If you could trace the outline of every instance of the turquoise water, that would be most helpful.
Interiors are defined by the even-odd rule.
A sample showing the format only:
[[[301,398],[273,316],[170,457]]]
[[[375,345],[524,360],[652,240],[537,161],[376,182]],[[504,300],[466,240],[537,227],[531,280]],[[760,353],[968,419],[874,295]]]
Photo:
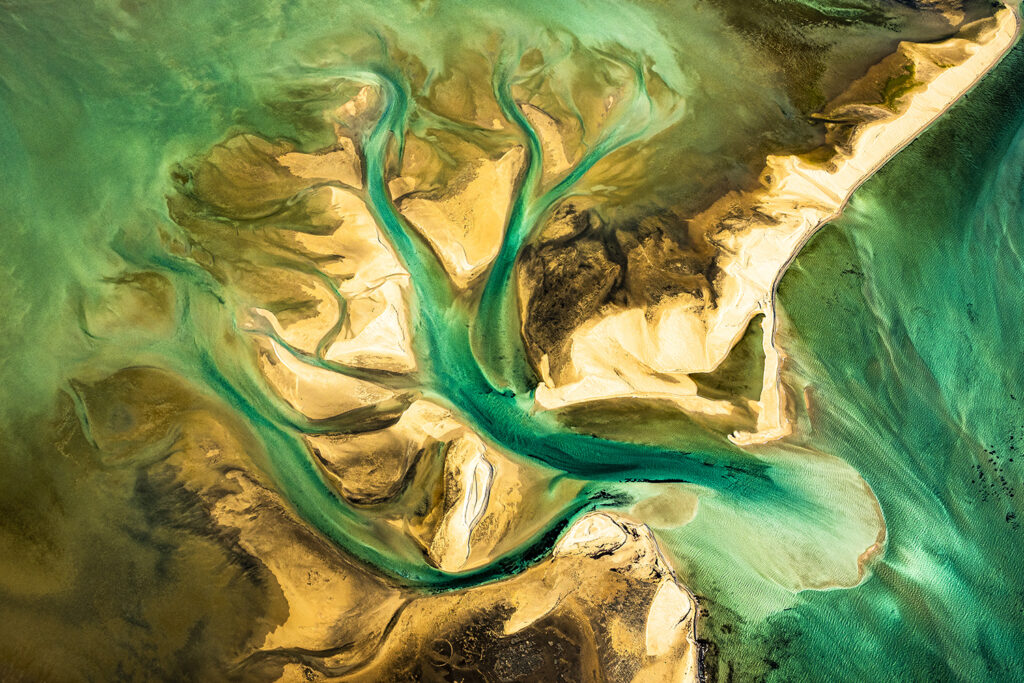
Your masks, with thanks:
[[[679,529],[657,529],[687,581],[712,607],[705,634],[719,645],[718,672],[738,679],[829,680],[1019,679],[1023,596],[1015,488],[1021,479],[1012,443],[1021,437],[1018,312],[1021,303],[1019,234],[1024,162],[1024,109],[1015,85],[1024,73],[1024,53],[1018,50],[978,90],[860,191],[843,219],[825,229],[796,262],[780,291],[795,379],[813,386],[811,434],[793,447],[749,455],[676,420],[624,438],[661,444],[622,443],[569,431],[552,418],[529,414],[531,373],[522,358],[510,278],[518,246],[555,200],[574,191],[585,169],[619,146],[662,134],[694,158],[729,158],[729,172],[741,177],[741,155],[712,134],[742,148],[756,129],[784,139],[785,122],[799,114],[777,77],[737,38],[724,38],[716,15],[697,4],[672,8],[679,26],[656,31],[661,11],[649,5],[525,3],[513,8],[437,3],[415,17],[402,3],[370,8],[334,3],[274,3],[243,9],[184,3],[166,9],[111,2],[88,4],[7,2],[0,24],[0,226],[5,232],[1,286],[7,304],[0,350],[3,437],[13,443],[71,384],[137,363],[165,366],[233,408],[259,438],[280,488],[305,519],[352,553],[401,581],[444,589],[504,576],[541,557],[568,519],[599,505],[629,506],[634,498],[679,486],[702,496],[697,518]],[[250,362],[228,293],[195,263],[169,255],[160,234],[180,235],[167,213],[173,167],[239,130],[318,143],[301,121],[309,102],[283,109],[291,85],[342,78],[384,84],[386,111],[365,143],[367,185],[373,211],[413,276],[417,351],[428,362],[424,388],[501,446],[587,482],[580,496],[512,557],[472,575],[452,577],[427,566],[407,538],[383,536],[363,513],[345,504],[322,479],[296,434],[304,426],[267,392]],[[553,25],[557,48],[562,31],[588,45],[616,44],[626,64],[649,64],[686,108],[666,111],[637,89],[625,117],[594,146],[579,172],[551,188],[540,188],[536,166],[529,167],[512,211],[510,234],[478,302],[453,295],[428,250],[406,230],[385,197],[385,168],[414,109],[399,64],[363,36],[373,29],[441,72],[448,49],[498,32],[508,54],[520,55]],[[142,268],[162,273],[173,284],[176,332],[91,334],[81,312],[107,279]],[[798,590],[838,578],[874,538],[875,496],[889,530],[885,554],[856,589]],[[19,447],[3,454],[9,487],[37,464]],[[849,19],[884,11],[877,3],[830,3],[825,15]],[[858,27],[883,55],[895,38],[875,25]],[[519,118],[499,69],[495,87],[506,116]],[[538,140],[526,129],[524,142],[537,156]],[[707,111],[732,111],[717,122]]]
[[[762,632],[774,645],[778,680],[816,679],[816,662],[848,672],[848,680],[1020,680],[1024,674],[1022,659],[1024,611],[1020,525],[1022,469],[1016,443],[1022,438],[1024,377],[1021,372],[1022,327],[1017,319],[1024,299],[1020,242],[1024,231],[1024,95],[1018,86],[1024,69],[1024,51],[1018,46],[987,80],[858,192],[846,215],[819,235],[784,279],[781,294],[799,344],[799,372],[815,385],[820,407],[812,440],[851,463],[874,488],[889,527],[888,548],[869,580],[853,591],[802,593],[796,609],[771,618]]]

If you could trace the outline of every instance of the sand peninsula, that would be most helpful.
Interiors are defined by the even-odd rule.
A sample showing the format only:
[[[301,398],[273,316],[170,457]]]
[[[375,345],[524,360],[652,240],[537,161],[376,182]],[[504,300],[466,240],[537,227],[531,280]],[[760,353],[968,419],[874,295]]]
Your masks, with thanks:
[[[780,374],[785,357],[777,341],[776,289],[783,273],[815,232],[840,214],[855,190],[974,86],[1008,51],[1019,35],[1019,18],[1015,11],[1005,6],[992,16],[964,25],[955,36],[937,43],[900,43],[895,52],[874,66],[816,116],[826,123],[827,145],[807,155],[768,156],[757,190],[727,193],[691,221],[691,230],[718,248],[714,296],[677,295],[650,307],[619,307],[586,322],[572,334],[566,365],[553,372],[547,355],[538,363],[543,379],[536,392],[536,407],[547,410],[602,399],[636,398],[672,401],[685,411],[704,416],[728,416],[734,404],[701,396],[690,374],[712,372],[726,359],[755,317],[762,315],[764,370],[760,399],[750,406],[757,416],[756,430],[733,433],[729,438],[740,446],[765,443],[791,434],[792,423]]]

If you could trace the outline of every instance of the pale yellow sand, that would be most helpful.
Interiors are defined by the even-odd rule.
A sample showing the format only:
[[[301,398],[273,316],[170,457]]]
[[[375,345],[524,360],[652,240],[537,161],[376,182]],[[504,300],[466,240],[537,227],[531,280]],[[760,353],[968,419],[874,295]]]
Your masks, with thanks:
[[[318,210],[318,223],[335,228],[329,235],[297,233],[293,240],[305,250],[326,260],[320,268],[331,279],[345,303],[345,312],[340,311],[333,295],[324,285],[317,283],[323,304],[317,314],[284,326],[269,310],[254,311],[270,322],[281,337],[292,346],[311,354],[340,315],[343,319],[340,334],[326,347],[324,359],[350,366],[401,373],[415,371],[416,361],[411,349],[406,296],[409,276],[398,260],[392,248],[379,229],[363,201],[352,191],[336,187],[323,187],[310,200],[310,206]]]
[[[471,166],[454,185],[456,189],[441,197],[432,197],[413,194],[398,201],[398,207],[405,218],[427,239],[455,284],[460,288],[466,288],[483,273],[497,255],[504,233],[516,181],[523,167],[525,153],[521,147],[514,147],[495,160],[483,159]],[[406,189],[407,180],[397,179],[391,183],[391,193],[396,194]]]

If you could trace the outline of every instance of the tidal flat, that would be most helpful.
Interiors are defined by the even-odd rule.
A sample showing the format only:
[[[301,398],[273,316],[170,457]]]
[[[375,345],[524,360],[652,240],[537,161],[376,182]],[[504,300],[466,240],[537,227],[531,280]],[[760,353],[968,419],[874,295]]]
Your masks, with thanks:
[[[1024,380],[1019,367],[1024,168],[1024,66],[1018,5],[968,0],[687,0],[683,2],[256,1],[251,4],[9,1],[0,10],[0,290],[5,300],[0,371],[0,680],[676,681],[1019,680],[1024,677],[1024,578],[1017,494]]]

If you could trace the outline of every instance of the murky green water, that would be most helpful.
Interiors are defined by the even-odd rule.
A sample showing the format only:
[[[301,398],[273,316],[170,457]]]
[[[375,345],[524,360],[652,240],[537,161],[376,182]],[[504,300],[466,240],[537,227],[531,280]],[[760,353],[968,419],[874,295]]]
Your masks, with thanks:
[[[445,72],[452,51],[485,44],[506,62],[536,47],[550,57],[562,49],[616,49],[626,63],[648,64],[682,106],[664,109],[635,93],[635,111],[593,149],[594,159],[634,139],[647,140],[665,156],[643,191],[613,210],[624,216],[749,180],[747,162],[761,149],[802,148],[818,138],[800,117],[848,74],[888,53],[896,40],[941,36],[936,22],[891,3],[778,3],[777,14],[758,20],[762,8],[707,4],[509,3],[265,3],[244,8],[200,3],[6,3],[0,6],[0,196],[5,313],[0,355],[3,478],[0,496],[14,523],[4,530],[11,577],[29,565],[17,541],[29,510],[43,529],[49,516],[83,520],[80,527],[109,540],[120,534],[105,508],[119,504],[74,482],[52,483],[65,462],[33,444],[70,380],[94,378],[135,363],[165,366],[229,405],[261,441],[277,483],[305,519],[355,555],[404,580],[443,588],[494,578],[543,554],[552,537],[542,534],[507,563],[457,578],[432,569],[398,538],[387,538],[327,488],[279,405],[269,398],[246,354],[230,298],[199,266],[168,254],[160,233],[178,235],[165,206],[174,167],[236,131],[317,145],[319,132],[306,121],[317,104],[294,95],[295,87],[344,79],[385,84],[389,109],[364,144],[371,206],[414,278],[417,351],[429,360],[427,390],[501,445],[589,482],[575,503],[555,516],[554,530],[583,510],[686,485],[701,492],[700,512],[688,526],[657,530],[689,584],[714,605],[705,636],[719,644],[718,671],[781,680],[1012,680],[1020,676],[1022,609],[1014,442],[1020,435],[1017,313],[1024,298],[1019,284],[1024,114],[1015,85],[1024,73],[1024,53],[1016,52],[972,95],[858,193],[846,217],[822,232],[798,260],[780,289],[795,377],[813,386],[814,430],[800,445],[751,456],[652,408],[639,435],[636,411],[584,436],[529,412],[531,373],[521,359],[510,289],[516,239],[500,255],[479,303],[455,299],[423,246],[409,237],[383,197],[387,157],[415,109],[399,52],[412,53],[427,71]],[[135,269],[160,271],[173,285],[175,330],[92,330],[110,280]],[[822,42],[844,39],[833,66],[813,74],[818,92],[793,87],[808,61],[769,63],[738,31],[759,20],[769,41],[810,17]],[[861,477],[876,495],[890,533],[885,554],[864,584],[852,590],[824,590],[873,539],[874,500]],[[509,229],[520,241],[554,200],[575,190],[573,182],[541,189],[528,171]],[[25,587],[9,578],[0,587],[13,603]],[[70,507],[58,501],[94,497],[101,502]]]

